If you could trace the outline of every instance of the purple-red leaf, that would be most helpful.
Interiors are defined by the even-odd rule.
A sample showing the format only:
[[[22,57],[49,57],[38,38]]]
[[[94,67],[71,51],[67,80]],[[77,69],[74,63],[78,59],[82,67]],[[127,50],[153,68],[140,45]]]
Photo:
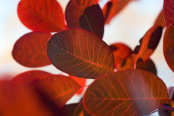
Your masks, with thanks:
[[[164,15],[163,10],[162,10],[155,21],[154,25],[159,25],[163,27],[165,27]]]
[[[27,71],[19,74],[15,76],[12,80],[14,82],[22,84],[30,84],[30,83],[38,78],[39,78],[46,75],[51,74],[49,73],[44,71],[36,70],[30,70],[32,71]]]
[[[55,0],[21,0],[18,5],[18,10],[17,8],[18,14],[18,16],[22,23],[27,27],[32,30],[36,31],[40,31],[55,32],[60,31],[65,29],[65,25],[63,12],[61,7],[57,1]]]
[[[168,65],[173,72],[174,72],[174,26],[169,26],[166,30],[164,34],[163,45],[163,50],[165,59]]]
[[[13,48],[12,54],[14,59],[20,64],[27,67],[38,67],[45,66],[51,64],[47,55],[47,42],[51,36],[51,34],[50,33],[42,32],[31,32],[24,35],[20,38],[16,42]]]
[[[48,56],[54,66],[63,71],[70,74],[71,75],[83,78],[95,78],[101,75],[112,72],[114,67],[114,58],[112,53],[108,45],[105,44],[99,37],[92,33],[88,31],[80,29],[69,29],[64,31],[63,31],[56,34],[52,36],[47,45],[48,46],[47,48]]]
[[[111,45],[110,44],[110,48],[113,53],[114,57],[115,65],[116,69],[120,64],[122,64],[123,61],[128,57],[132,55],[132,50],[126,45],[122,43],[115,43]]]
[[[153,25],[155,26],[151,27],[140,41],[140,45],[136,46],[135,50],[134,51],[134,62],[135,64],[138,60],[142,60],[145,61],[149,59],[149,58],[156,48],[160,40],[162,33],[162,28],[161,26]]]
[[[66,8],[65,14],[67,23],[70,28],[79,28],[87,30],[92,32],[97,35],[102,39],[104,31],[104,17],[101,9],[96,0],[70,0]]]
[[[77,82],[70,78],[62,75],[46,75],[32,82],[36,91],[39,93],[43,100],[44,99],[51,100],[48,102],[53,102],[56,106],[58,108],[62,107],[81,87]]]
[[[164,104],[168,101],[170,101],[170,99],[168,96],[167,90],[166,86],[162,80],[152,73],[147,72],[142,70],[138,70],[130,69],[128,70],[120,71],[106,75],[94,81],[87,89],[84,96],[84,106],[86,110],[90,113],[94,115],[112,116],[121,115],[126,115],[124,116],[133,115],[144,115],[149,113],[160,107],[160,106]]]
[[[174,6],[173,8],[174,4],[174,0],[164,0],[163,8],[164,14],[165,23],[167,27],[173,24],[174,24]]]

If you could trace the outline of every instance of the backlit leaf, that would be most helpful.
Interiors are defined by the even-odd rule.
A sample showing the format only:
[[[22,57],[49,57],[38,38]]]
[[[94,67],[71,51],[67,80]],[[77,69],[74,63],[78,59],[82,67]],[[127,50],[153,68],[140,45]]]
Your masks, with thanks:
[[[13,48],[12,55],[15,60],[20,64],[27,67],[38,67],[45,66],[51,64],[47,55],[47,46],[46,48],[47,42],[51,36],[51,34],[50,33],[42,32],[31,32],[24,35],[16,41],[16,42]]]
[[[174,24],[174,6],[173,8],[174,4],[174,0],[164,0],[163,7],[164,15],[165,23],[167,27],[173,24]]]
[[[164,15],[163,10],[162,10],[155,21],[154,25],[159,25],[163,27],[165,27]]]
[[[88,31],[80,29],[69,29],[64,31],[63,31],[56,34],[52,36],[47,45],[47,50],[48,56],[50,59],[53,65],[62,71],[63,71],[71,75],[83,78],[95,78],[101,75],[112,72],[114,67],[114,58],[112,53],[108,45],[103,42],[99,37],[92,33]]]
[[[170,101],[170,99],[168,96],[167,89],[163,81],[155,75],[152,73],[147,72],[142,70],[138,70],[130,69],[128,70],[120,71],[108,74],[94,81],[87,89],[84,96],[84,106],[87,111],[92,114],[94,115],[111,116],[109,115],[115,116],[119,114],[120,115],[126,115],[124,116],[133,115],[144,115],[150,113],[164,104],[168,101]]]
[[[46,75],[51,74],[49,73],[44,71],[36,70],[30,70],[32,71],[27,71],[19,74],[15,76],[12,80],[13,81],[17,83],[25,84],[29,84],[33,81],[36,80],[36,79]]]
[[[17,8],[18,14],[18,16],[22,23],[27,27],[32,30],[37,31],[58,32],[56,31],[60,31],[65,29],[65,27],[64,18],[62,9],[58,2],[55,0],[21,0],[18,5],[18,10]]]
[[[115,66],[117,69],[118,65],[119,65],[128,57],[132,55],[132,50],[126,45],[122,43],[115,43],[111,45],[110,44],[111,51],[112,51],[114,56]]]
[[[133,53],[134,53],[134,58],[135,58],[134,62],[135,64],[138,60],[142,60],[145,61],[149,59],[149,58],[156,48],[160,40],[162,33],[162,27],[160,26],[156,26],[156,25],[152,27],[151,27],[140,41],[140,45],[136,46],[136,47]]]
[[[101,9],[96,0],[70,0],[66,8],[65,14],[67,23],[70,28],[79,28],[87,30],[92,32],[99,36],[102,39],[104,31],[104,17]]]
[[[59,108],[63,106],[77,91],[81,86],[75,81],[72,79],[68,77],[61,75],[46,75],[32,82],[34,86],[36,91],[39,93],[40,93],[40,97],[43,99],[52,100],[48,102],[52,102],[56,104],[57,108]]]
[[[166,30],[164,35],[163,44],[163,50],[165,59],[168,65],[173,72],[174,72],[174,26],[169,26]]]
[[[78,84],[82,86],[83,87],[79,89],[76,93],[76,94],[81,95],[83,93],[85,84],[86,84],[86,79],[73,76],[70,76],[70,78],[71,78],[77,82]]]
[[[107,2],[103,8],[103,12],[105,19],[105,24],[109,24],[113,17],[115,16],[128,5],[129,1],[130,2],[134,0],[111,0]]]

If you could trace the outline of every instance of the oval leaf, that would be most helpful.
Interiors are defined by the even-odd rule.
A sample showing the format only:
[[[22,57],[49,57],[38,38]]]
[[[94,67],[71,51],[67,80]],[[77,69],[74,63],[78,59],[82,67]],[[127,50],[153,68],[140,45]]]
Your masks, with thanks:
[[[53,65],[62,71],[63,71],[71,75],[83,78],[95,78],[101,75],[112,72],[114,67],[114,58],[112,53],[110,49],[99,37],[88,31],[79,29],[70,29],[63,31],[56,34],[52,36],[47,45],[48,46],[47,48],[48,56],[50,59]]]
[[[156,48],[160,40],[162,33],[162,27],[160,26],[156,26],[156,25],[152,27],[151,27],[140,41],[140,45],[136,46],[135,50],[132,52],[135,54],[134,57],[135,58],[134,62],[135,64],[138,60],[142,60],[145,61],[149,59],[149,58]]]
[[[60,31],[65,29],[64,17],[62,9],[58,2],[55,0],[21,0],[18,5],[18,10],[17,8],[18,16],[19,18],[24,25],[30,29],[36,31],[40,31],[55,32]]]
[[[168,96],[167,89],[165,85],[162,80],[152,73],[147,72],[142,70],[138,70],[130,69],[131,70],[117,71],[119,72],[109,74],[102,77],[93,82],[87,89],[84,96],[84,106],[87,111],[94,115],[99,115],[108,116],[112,115],[113,116],[119,115],[118,114],[127,116],[130,115],[144,115],[153,111],[158,108],[166,102],[170,100]]]
[[[87,30],[92,32],[99,36],[102,39],[104,31],[104,17],[101,9],[96,0],[70,0],[66,8],[65,14],[67,23],[70,28],[79,28]]]
[[[173,8],[174,3],[174,0],[164,0],[163,8],[164,14],[165,23],[167,27],[173,24],[174,24],[174,14],[173,16],[174,12],[174,6]]]
[[[132,50],[126,45],[122,43],[115,43],[111,45],[110,44],[111,51],[112,51],[114,56],[115,66],[117,69],[118,65],[119,65],[128,57],[132,55]]]
[[[166,30],[164,34],[163,45],[163,50],[165,59],[168,65],[173,72],[174,72],[174,26],[169,26]]]
[[[80,87],[80,86],[77,82],[72,79],[62,75],[46,75],[32,82],[34,86],[36,91],[41,94],[40,95],[43,99],[47,98],[47,100],[52,100],[48,102],[54,102],[58,108],[62,107],[77,91]]]
[[[46,48],[47,42],[51,36],[51,34],[50,33],[42,32],[31,32],[24,35],[20,38],[16,42],[13,48],[12,55],[15,60],[20,64],[27,67],[38,67],[45,66],[51,64],[47,55],[47,46]]]
[[[51,74],[49,73],[44,71],[36,70],[30,70],[32,71],[27,71],[19,74],[15,76],[12,80],[14,82],[23,84],[27,85],[25,84],[30,84],[30,83],[38,78],[39,78],[46,75]]]

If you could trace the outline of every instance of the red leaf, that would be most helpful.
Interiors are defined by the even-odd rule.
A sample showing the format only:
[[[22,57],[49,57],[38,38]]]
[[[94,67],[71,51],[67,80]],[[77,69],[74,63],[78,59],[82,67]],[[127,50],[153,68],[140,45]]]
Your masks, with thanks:
[[[166,86],[162,80],[152,73],[147,72],[142,70],[137,70],[131,69],[129,70],[119,71],[115,73],[111,73],[100,78],[94,81],[87,89],[84,96],[84,106],[87,111],[94,115],[99,115],[108,116],[112,115],[115,116],[119,114],[119,115],[123,115],[127,116],[132,115],[144,115],[149,113],[160,107],[162,105],[166,103],[164,102],[170,101],[168,95]]]
[[[111,0],[107,2],[103,8],[103,12],[105,19],[105,24],[109,24],[113,17],[115,16],[120,12],[127,6],[130,1],[134,1],[132,0]]]
[[[165,23],[167,27],[173,24],[174,24],[174,14],[173,16],[174,12],[174,6],[173,8],[174,3],[174,0],[164,0],[163,8],[164,14]]]
[[[39,94],[40,92],[40,97],[44,98],[43,99],[47,98],[47,100],[52,100],[48,102],[52,102],[50,103],[54,102],[57,107],[58,108],[62,107],[77,91],[81,87],[77,82],[70,78],[62,75],[46,75],[34,81],[33,82],[35,89]]]
[[[76,93],[76,94],[81,95],[83,93],[85,84],[86,84],[86,79],[73,76],[70,76],[70,78],[71,78],[77,82],[78,84],[82,86],[83,87],[79,89]]]
[[[3,116],[52,116],[51,110],[44,105],[43,103],[35,93],[36,92],[33,92],[31,88],[27,86],[24,86],[20,84],[9,81],[0,81],[0,115]]]
[[[27,85],[25,84],[29,84],[33,81],[40,77],[50,74],[50,73],[42,71],[36,70],[30,70],[32,71],[27,71],[19,74],[15,76],[12,80],[12,81],[18,83]]]
[[[65,14],[67,23],[70,28],[79,28],[87,30],[92,32],[99,36],[102,39],[104,31],[104,17],[101,9],[96,0],[70,0],[66,8]]]
[[[22,23],[27,27],[32,30],[37,31],[58,32],[56,31],[60,31],[65,29],[65,27],[64,18],[62,9],[58,2],[55,0],[21,0],[18,5],[18,10],[17,8],[18,14],[18,16]]]
[[[154,24],[155,25],[159,25],[163,27],[165,27],[164,15],[163,10],[162,10],[158,16]]]
[[[55,67],[71,75],[83,78],[95,78],[99,76],[113,71],[114,65],[114,58],[112,53],[108,45],[103,42],[99,37],[88,31],[80,29],[69,29],[64,31],[63,31],[56,34],[52,36],[47,45],[47,50],[48,56]]]
[[[149,59],[149,58],[156,48],[160,40],[162,33],[162,27],[160,26],[156,26],[156,25],[152,27],[151,27],[140,41],[140,45],[136,46],[135,50],[134,51],[134,55],[135,53],[134,58],[135,58],[134,62],[135,64],[138,60],[142,60],[145,61]]]
[[[38,67],[45,66],[51,64],[47,55],[47,50],[46,52],[47,47],[47,45],[46,47],[47,42],[51,36],[51,34],[50,33],[42,32],[31,32],[24,35],[20,38],[16,42],[13,48],[12,54],[14,59],[20,64],[27,67]]]
[[[174,26],[169,26],[166,30],[164,34],[163,45],[163,50],[165,59],[168,65],[173,72],[174,72]]]
[[[117,69],[118,65],[119,65],[128,57],[132,55],[132,50],[126,45],[122,43],[115,43],[111,45],[110,46],[110,47],[112,51],[114,56],[115,66]]]

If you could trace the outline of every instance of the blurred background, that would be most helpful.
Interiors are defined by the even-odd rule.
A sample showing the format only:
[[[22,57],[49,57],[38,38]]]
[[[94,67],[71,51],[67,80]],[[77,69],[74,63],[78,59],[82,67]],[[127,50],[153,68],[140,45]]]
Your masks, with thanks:
[[[115,42],[122,42],[126,44],[131,48],[134,49],[136,45],[140,44],[139,43],[139,40],[153,24],[158,15],[162,9],[163,5],[163,0],[132,0],[125,9],[120,12],[110,23],[110,24],[105,26],[104,40],[107,44],[111,44]],[[13,46],[17,39],[21,37],[23,35],[31,31],[31,30],[27,29],[19,20],[17,14],[17,6],[20,0],[1,0],[0,9],[0,77],[3,78],[5,77],[2,75],[7,75],[6,77],[10,79],[13,75],[14,76],[19,73],[29,70],[33,69],[31,68],[27,68],[22,66],[16,62],[15,61],[12,57],[11,53]],[[174,74],[169,68],[165,60],[163,55],[162,42],[162,38],[157,48],[154,53],[151,57],[155,64],[157,69],[158,75],[166,84],[168,88],[169,87],[174,85]],[[38,68],[33,68],[36,69],[40,69],[49,72],[57,74],[61,72],[53,66],[44,66],[46,67]],[[68,1],[68,0],[58,0],[61,5],[64,10]],[[106,0],[100,0],[100,2],[101,8],[108,1]],[[75,97],[69,102],[74,102],[76,101],[76,97]]]

